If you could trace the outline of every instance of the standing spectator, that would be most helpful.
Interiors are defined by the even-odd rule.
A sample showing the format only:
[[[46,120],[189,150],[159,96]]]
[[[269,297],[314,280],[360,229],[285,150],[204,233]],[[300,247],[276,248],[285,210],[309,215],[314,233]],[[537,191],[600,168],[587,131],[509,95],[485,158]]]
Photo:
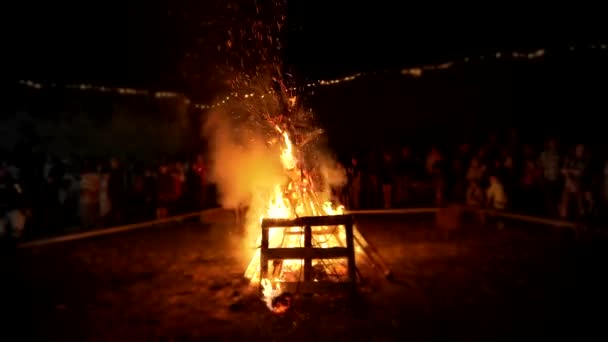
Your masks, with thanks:
[[[191,212],[202,209],[202,181],[199,176],[195,169],[196,165],[194,164],[188,164],[186,171],[186,181],[184,195],[188,210]]]
[[[106,164],[102,164],[99,174],[99,219],[104,223],[110,223],[109,216],[112,210],[112,202],[110,199],[108,191],[109,187],[110,173]]]
[[[483,201],[484,195],[483,191],[481,187],[477,181],[471,181],[466,191],[466,205],[474,207],[481,207]]]
[[[13,178],[9,172],[8,166],[4,162],[0,167],[0,238],[11,238],[15,239],[20,237],[23,232],[25,224],[25,216],[23,212],[22,190],[18,182]]]
[[[521,209],[533,213],[537,214],[540,208],[539,202],[541,198],[540,193],[542,182],[541,184],[542,171],[535,160],[531,158],[525,160],[523,173],[521,181],[521,196],[520,200],[522,205]]]
[[[146,168],[144,172],[144,187],[145,217],[151,219],[157,216],[156,211],[158,207],[157,198],[157,182],[155,173],[149,168]]]
[[[59,182],[59,201],[62,208],[62,213],[65,213],[65,206],[68,199],[69,185],[69,174],[68,174],[70,167],[71,161],[67,159],[63,159],[61,162],[64,167],[64,171]]]
[[[156,181],[157,181],[156,188],[156,205],[157,203],[156,215],[157,219],[167,218],[168,214],[168,208],[173,200],[174,183],[172,175],[169,172],[168,166],[164,163],[160,165],[158,175]]]
[[[50,171],[46,179],[43,181],[41,195],[39,199],[40,219],[41,228],[43,229],[48,233],[54,233],[59,228],[61,216],[60,215],[60,208],[59,197],[60,181],[62,178],[60,174],[59,166],[55,165]]]
[[[482,181],[484,174],[486,170],[485,166],[481,165],[478,158],[474,156],[471,160],[470,165],[467,171],[466,176],[466,180],[469,182],[476,182],[480,183]]]
[[[89,228],[95,225],[98,220],[100,204],[99,205],[100,195],[100,177],[98,173],[90,162],[85,162],[80,178],[80,215],[83,228]]]
[[[517,183],[517,178],[518,174],[515,166],[515,162],[513,152],[508,148],[503,148],[501,152],[500,158],[502,163],[503,174],[503,178],[501,180],[504,185],[507,195],[512,201],[517,197],[515,188]]]
[[[574,200],[578,210],[579,217],[583,217],[585,213],[584,201],[581,186],[581,179],[588,166],[587,160],[585,158],[585,146],[582,144],[578,144],[575,149],[574,156],[565,161],[562,173],[564,175],[565,179],[560,210],[560,216],[564,219],[568,218],[571,201]]]
[[[489,178],[490,185],[487,190],[486,195],[486,206],[495,210],[505,210],[507,203],[507,198],[506,193],[502,184],[496,175],[491,175]],[[504,227],[504,223],[499,220],[498,223],[498,228],[501,229]]]
[[[597,166],[592,163],[593,159],[589,150],[585,148],[583,160],[585,160],[587,165],[582,172],[580,179],[580,190],[583,198],[584,216],[585,219],[589,219],[595,216],[596,210],[595,206],[597,197],[596,190],[600,186],[596,179]]]
[[[397,205],[402,206],[406,205],[411,196],[410,195],[410,189],[412,185],[414,179],[414,175],[416,166],[413,158],[412,153],[410,148],[406,146],[402,148],[400,157],[397,162],[397,173],[396,196],[396,201]]]
[[[331,201],[337,203],[342,203],[348,206],[349,204],[349,192],[348,183],[341,183],[329,185],[331,194]],[[334,170],[342,175],[346,175],[347,172],[343,165],[339,161],[335,160]],[[313,177],[317,179],[317,184],[321,187],[318,189],[324,189],[326,185],[322,183],[323,178],[321,174],[313,171],[312,173]],[[318,176],[313,176],[316,174]]]
[[[547,141],[545,149],[540,153],[539,162],[543,172],[543,190],[545,209],[548,214],[555,214],[558,212],[558,208],[560,188],[560,158],[557,146],[557,141],[552,138]]]
[[[45,159],[43,167],[43,179],[47,181],[50,176],[51,172],[55,165],[54,158],[49,154],[45,155]]]
[[[137,164],[133,168],[132,182],[132,186],[130,195],[131,201],[131,206],[134,211],[134,219],[139,220],[144,220],[146,216],[145,215],[145,199],[146,201],[145,192],[145,179],[144,172],[141,165]]]
[[[381,196],[381,183],[380,179],[381,167],[382,162],[378,160],[377,155],[373,152],[369,152],[367,156],[364,170],[366,178],[365,184],[365,188],[364,193],[367,200],[366,206],[372,208],[377,208],[382,201]]]
[[[514,173],[514,157],[509,149],[505,148],[501,150],[501,158],[503,167],[507,173],[509,173],[510,178],[514,178],[515,174]]]
[[[499,179],[496,175],[491,175],[489,178],[490,185],[487,190],[486,197],[486,206],[498,210],[505,210],[507,203],[507,198],[506,193],[502,184]]]
[[[452,159],[451,182],[450,180],[451,188],[452,200],[460,203],[466,200],[466,194],[468,187],[466,180],[466,176],[469,164],[470,164],[470,144],[460,144]]]
[[[477,152],[476,158],[481,168],[484,170],[481,181],[482,181],[481,186],[484,187],[488,184],[487,174],[493,161],[490,157],[489,153],[489,149],[487,145],[482,145]]]
[[[493,175],[495,175],[502,183],[502,180],[506,178],[506,170],[505,170],[502,158],[498,157],[497,157],[492,160],[488,170],[488,174]]]
[[[350,209],[356,210],[360,209],[361,187],[361,172],[357,157],[353,156],[346,170],[348,179],[348,197],[349,201],[348,204]]]
[[[176,214],[180,211],[180,207],[182,207],[182,198],[185,184],[186,180],[185,171],[181,162],[174,163],[171,171],[171,175],[173,179],[174,190],[173,191],[174,197],[173,202],[171,207],[173,212],[172,214]]]
[[[428,158],[426,163],[429,163],[429,159],[433,162],[430,165],[430,175],[434,191],[435,197],[435,203],[439,206],[443,204],[446,181],[447,169],[447,160],[443,155],[438,148],[434,148]]]
[[[79,176],[79,166],[74,158],[71,159],[69,166],[66,170],[64,178],[66,193],[66,198],[64,206],[65,214],[64,216],[68,219],[68,223],[73,226],[74,225],[79,225],[77,214],[79,210],[79,185],[80,181]]]
[[[108,196],[110,203],[110,208],[109,219],[111,224],[119,224],[122,222],[126,191],[125,186],[125,176],[124,171],[121,167],[118,159],[112,158],[110,161],[110,170],[108,182]]]
[[[197,200],[198,205],[197,206],[198,210],[205,208],[207,204],[206,201],[206,197],[208,192],[207,179],[207,170],[202,155],[198,155],[196,161],[192,166],[193,175],[192,180],[195,185],[200,191],[193,192],[197,195],[198,202]]]
[[[392,208],[393,202],[393,189],[392,184],[394,183],[395,173],[395,166],[392,157],[389,152],[384,152],[380,172],[380,179],[382,186],[382,190],[383,206],[386,210]]]
[[[426,159],[425,167],[428,175],[432,175],[435,174],[436,170],[436,164],[443,159],[443,156],[440,151],[438,147],[434,146],[435,147],[432,147]]]

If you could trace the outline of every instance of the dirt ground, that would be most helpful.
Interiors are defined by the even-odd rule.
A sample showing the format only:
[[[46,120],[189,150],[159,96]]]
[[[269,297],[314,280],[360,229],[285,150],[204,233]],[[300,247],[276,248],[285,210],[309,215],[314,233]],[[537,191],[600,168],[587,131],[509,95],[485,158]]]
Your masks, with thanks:
[[[511,224],[500,230],[492,226],[463,229],[448,235],[433,228],[432,224],[401,218],[358,219],[359,229],[380,251],[395,274],[394,282],[386,281],[374,274],[367,274],[372,284],[362,288],[359,298],[320,295],[309,298],[297,296],[292,310],[284,316],[273,315],[242,279],[244,269],[236,229],[223,225],[207,226],[194,222],[22,250],[3,258],[2,270],[4,325],[2,334],[17,333],[18,338],[0,338],[4,341],[18,340],[47,341],[189,341],[193,340],[340,341],[413,341],[453,338],[460,340],[510,340],[531,337],[553,337],[601,340],[607,311],[605,270],[608,252],[605,241],[546,228]]]

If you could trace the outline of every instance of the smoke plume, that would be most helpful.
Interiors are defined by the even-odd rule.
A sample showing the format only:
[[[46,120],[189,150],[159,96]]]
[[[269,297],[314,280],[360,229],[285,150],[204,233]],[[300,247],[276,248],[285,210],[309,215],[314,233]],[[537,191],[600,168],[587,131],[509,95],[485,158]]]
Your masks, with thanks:
[[[234,209],[241,205],[248,205],[256,194],[263,194],[270,193],[275,185],[283,182],[285,176],[280,161],[280,152],[277,147],[268,145],[268,139],[262,131],[257,129],[247,122],[232,118],[223,111],[217,111],[210,114],[204,127],[204,133],[210,144],[210,175],[218,188],[220,204],[227,209]]]
[[[324,202],[331,200],[331,188],[344,185],[346,181],[344,170],[314,137],[319,137],[321,130],[315,130],[309,117],[303,114],[311,112],[297,111],[295,107],[286,114],[286,95],[270,91],[271,86],[259,86],[244,92],[251,95],[238,97],[210,112],[203,127],[203,134],[209,143],[210,176],[217,186],[220,204],[226,209],[235,209],[239,207],[247,207],[244,236],[242,249],[244,261],[249,260],[259,243],[260,229],[260,219],[267,214],[268,204],[278,186],[287,184],[289,177],[281,161],[281,149],[285,147],[283,138],[275,127],[276,121],[298,122],[298,127],[309,126],[302,131],[290,132],[290,138],[295,142],[295,138],[292,133],[311,136],[303,147],[296,144],[295,149],[302,148],[302,153],[308,160],[308,166],[317,176],[316,183],[319,199]],[[261,84],[269,85],[268,78]]]

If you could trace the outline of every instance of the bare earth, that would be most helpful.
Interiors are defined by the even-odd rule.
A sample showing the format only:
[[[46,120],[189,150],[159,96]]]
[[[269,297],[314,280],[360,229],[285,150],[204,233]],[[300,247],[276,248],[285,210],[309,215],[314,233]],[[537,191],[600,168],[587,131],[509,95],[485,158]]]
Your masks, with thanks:
[[[513,223],[501,231],[493,227],[469,228],[447,235],[435,229],[431,223],[415,222],[408,218],[359,219],[359,229],[380,251],[396,275],[392,283],[368,272],[371,283],[362,288],[360,298],[343,298],[325,295],[308,298],[297,296],[292,311],[282,317],[272,314],[241,278],[245,266],[239,255],[238,232],[229,226],[205,226],[194,222],[54,245],[42,248],[18,250],[17,255],[2,257],[2,312],[10,317],[2,323],[18,334],[19,338],[0,340],[65,341],[171,341],[212,340],[405,341],[456,339],[461,340],[510,340],[532,337],[551,337],[604,340],[607,334],[601,329],[606,317],[608,282],[604,280],[608,252],[605,241],[580,236],[577,241],[571,234],[537,226],[524,227]]]

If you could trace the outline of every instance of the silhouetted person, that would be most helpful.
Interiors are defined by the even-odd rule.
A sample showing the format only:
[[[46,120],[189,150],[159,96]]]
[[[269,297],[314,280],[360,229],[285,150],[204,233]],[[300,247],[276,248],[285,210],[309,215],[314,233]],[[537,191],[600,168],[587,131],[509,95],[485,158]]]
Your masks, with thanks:
[[[156,202],[157,206],[156,213],[156,218],[159,219],[166,218],[168,215],[168,208],[175,197],[173,193],[174,189],[174,181],[172,176],[169,172],[168,166],[166,164],[162,164],[159,168],[158,176],[157,177],[156,190],[157,198]]]
[[[20,237],[23,231],[25,221],[25,217],[22,210],[24,202],[22,200],[22,191],[20,186],[8,171],[5,165],[0,165],[0,238],[8,238],[12,240]]]
[[[136,165],[133,171],[132,181],[131,196],[130,194],[132,208],[134,209],[134,213],[133,217],[137,220],[145,220],[145,204],[146,206],[145,181],[144,171],[140,165]]]
[[[110,169],[107,192],[111,207],[108,219],[111,224],[120,224],[122,221],[126,193],[125,184],[125,177],[124,172],[121,168],[117,159],[113,158],[110,162]]]
[[[145,214],[144,215],[147,219],[151,219],[156,217],[157,202],[157,181],[156,176],[152,170],[147,168],[144,172],[144,210]]]
[[[385,152],[383,155],[383,158],[380,170],[380,181],[382,185],[382,190],[383,206],[386,210],[392,208],[393,204],[393,185],[396,175],[394,162],[389,152]]]
[[[43,184],[42,192],[41,190],[42,195],[40,199],[41,211],[41,225],[43,230],[47,233],[51,233],[60,228],[59,225],[60,219],[59,215],[61,207],[59,201],[59,183],[51,173]]]
[[[100,201],[100,177],[93,164],[87,161],[83,166],[80,177],[80,193],[79,204],[81,224],[83,228],[89,228],[97,224],[99,219]]]
[[[361,172],[359,163],[357,158],[353,156],[350,163],[347,168],[348,186],[348,190],[349,208],[355,210],[360,209],[361,189]]]
[[[575,154],[565,162],[562,172],[565,178],[565,182],[562,196],[562,200],[560,208],[560,215],[564,220],[568,217],[571,201],[574,200],[578,211],[579,218],[584,216],[585,212],[583,193],[581,187],[581,182],[583,175],[586,171],[588,166],[588,162],[585,157],[585,146],[582,144],[578,144],[575,149]]]
[[[543,171],[543,194],[545,207],[545,211],[549,214],[556,214],[558,210],[559,196],[561,184],[560,183],[560,156],[557,147],[557,143],[555,139],[548,139],[545,149],[541,153],[539,159],[539,163]]]
[[[397,171],[396,194],[396,199],[397,205],[404,205],[410,198],[409,191],[411,186],[414,179],[416,166],[411,151],[410,147],[402,147],[401,154],[397,161]]]

